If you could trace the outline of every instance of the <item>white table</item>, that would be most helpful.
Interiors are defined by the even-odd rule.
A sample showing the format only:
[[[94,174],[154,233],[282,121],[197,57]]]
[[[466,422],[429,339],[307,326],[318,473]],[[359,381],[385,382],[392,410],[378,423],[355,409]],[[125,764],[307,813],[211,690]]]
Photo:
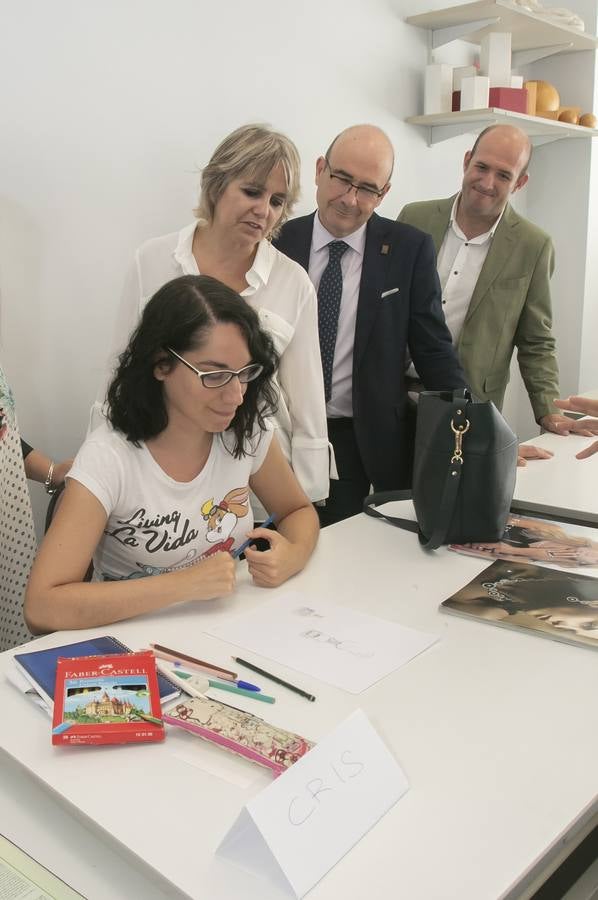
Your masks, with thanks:
[[[580,524],[598,525],[598,454],[583,460],[576,460],[574,455],[597,439],[572,435],[564,437],[551,433],[545,433],[527,442],[552,451],[555,457],[547,460],[529,460],[526,466],[518,469],[515,493],[512,508],[520,512],[526,511],[536,515],[555,516]]]
[[[486,563],[442,550],[430,555],[420,549],[414,536],[361,515],[324,531],[310,567],[292,582],[292,588],[442,636],[435,646],[358,697],[271,664],[281,674],[312,689],[318,700],[313,704],[280,688],[271,688],[278,698],[267,717],[317,740],[361,705],[406,772],[412,788],[360,843],[313,889],[309,900],[399,896],[417,900],[476,900],[527,897],[595,823],[598,811],[598,769],[594,763],[598,741],[598,719],[595,712],[598,653],[439,613],[439,602],[479,572]],[[213,855],[247,798],[269,782],[267,774],[243,760],[234,761],[253,783],[245,790],[204,770],[211,748],[186,733],[170,731],[165,744],[106,748],[52,748],[49,721],[0,677],[0,829],[92,900],[144,897],[179,896],[179,892],[208,900],[280,898],[278,892]],[[243,580],[234,599],[186,605],[105,629],[137,649],[153,639],[224,663],[233,648],[201,633],[206,625],[273,597]],[[87,633],[59,633],[43,639],[43,645],[64,643]],[[11,650],[0,657],[0,671],[10,665]]]

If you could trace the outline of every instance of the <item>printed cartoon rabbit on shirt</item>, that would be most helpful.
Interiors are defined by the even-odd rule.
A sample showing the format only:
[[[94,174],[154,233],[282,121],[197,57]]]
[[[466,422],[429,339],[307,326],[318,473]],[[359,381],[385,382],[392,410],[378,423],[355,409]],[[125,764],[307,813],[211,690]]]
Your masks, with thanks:
[[[215,504],[213,499],[208,500],[200,507],[203,518],[207,523],[206,541],[214,545],[202,554],[203,559],[218,552],[225,551],[230,552],[235,542],[232,534],[239,519],[246,516],[249,510],[248,502],[249,490],[247,486],[240,488],[235,488],[228,492],[220,502]]]
[[[109,565],[98,567],[97,576],[103,580],[135,579],[179,570],[222,551],[231,552],[235,544],[234,532],[238,522],[249,513],[249,489],[247,485],[229,490],[217,504],[213,497],[189,510],[190,515],[184,516],[179,508],[166,513],[152,513],[145,507],[139,507],[131,514],[110,523],[104,534],[120,545],[128,548],[142,548],[152,557],[143,561],[136,560],[127,574],[116,574]],[[245,536],[245,529],[237,543],[241,543]],[[201,548],[206,542],[210,545],[207,549]],[[183,548],[186,544],[189,548],[185,555]],[[205,530],[202,538],[202,523]]]

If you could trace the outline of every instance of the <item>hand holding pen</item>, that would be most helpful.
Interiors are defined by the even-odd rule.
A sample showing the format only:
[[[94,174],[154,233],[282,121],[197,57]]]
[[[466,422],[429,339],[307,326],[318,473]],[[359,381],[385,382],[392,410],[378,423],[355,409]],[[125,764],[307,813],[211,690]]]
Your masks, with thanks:
[[[234,558],[244,551],[248,566],[249,572],[257,586],[268,587],[275,587],[281,584],[302,568],[305,562],[305,549],[299,541],[295,543],[282,533],[266,527],[276,521],[276,516],[270,515],[262,525],[250,531],[248,538],[242,545],[233,552]],[[264,539],[269,545],[268,551],[263,552],[253,548],[250,544],[257,539]],[[298,514],[304,511],[299,509]],[[308,555],[311,551],[311,546]]]
[[[254,528],[249,534],[250,536],[238,547],[233,550],[231,554],[232,558],[236,559],[250,547],[254,539],[264,537],[264,534],[258,533],[261,529],[268,529],[268,526],[274,523],[277,518],[275,514],[271,514],[267,518],[258,528]]]

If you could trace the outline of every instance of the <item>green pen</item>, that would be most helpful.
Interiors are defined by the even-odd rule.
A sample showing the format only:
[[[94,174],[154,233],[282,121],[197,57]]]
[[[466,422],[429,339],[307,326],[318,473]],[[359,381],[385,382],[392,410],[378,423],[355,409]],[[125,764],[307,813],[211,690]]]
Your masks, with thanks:
[[[208,686],[217,689],[226,691],[248,697],[255,700],[259,700],[263,702],[271,703],[275,703],[275,698],[260,692],[252,691],[237,687],[235,684],[228,682],[223,682],[207,678],[207,677],[193,675],[176,668],[170,670],[169,674],[175,675],[184,680],[188,680],[192,683],[197,680],[195,687],[203,693]],[[201,689],[203,685],[203,692]]]
[[[227,691],[254,699],[269,703],[275,703],[275,697],[241,688],[229,682],[222,682],[209,679],[208,678],[209,686],[217,689]]]

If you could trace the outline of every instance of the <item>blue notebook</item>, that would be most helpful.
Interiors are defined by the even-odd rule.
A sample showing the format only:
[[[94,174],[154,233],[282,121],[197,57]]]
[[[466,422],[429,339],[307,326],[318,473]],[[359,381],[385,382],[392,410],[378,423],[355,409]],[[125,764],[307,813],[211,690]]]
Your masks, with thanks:
[[[53,703],[57,661],[59,657],[75,657],[112,654],[119,654],[132,652],[129,648],[113,636],[99,636],[94,638],[67,645],[24,653],[15,654],[14,659],[17,666],[48,705],[52,707]],[[175,684],[158,672],[158,681],[161,703],[177,698],[181,694]]]

